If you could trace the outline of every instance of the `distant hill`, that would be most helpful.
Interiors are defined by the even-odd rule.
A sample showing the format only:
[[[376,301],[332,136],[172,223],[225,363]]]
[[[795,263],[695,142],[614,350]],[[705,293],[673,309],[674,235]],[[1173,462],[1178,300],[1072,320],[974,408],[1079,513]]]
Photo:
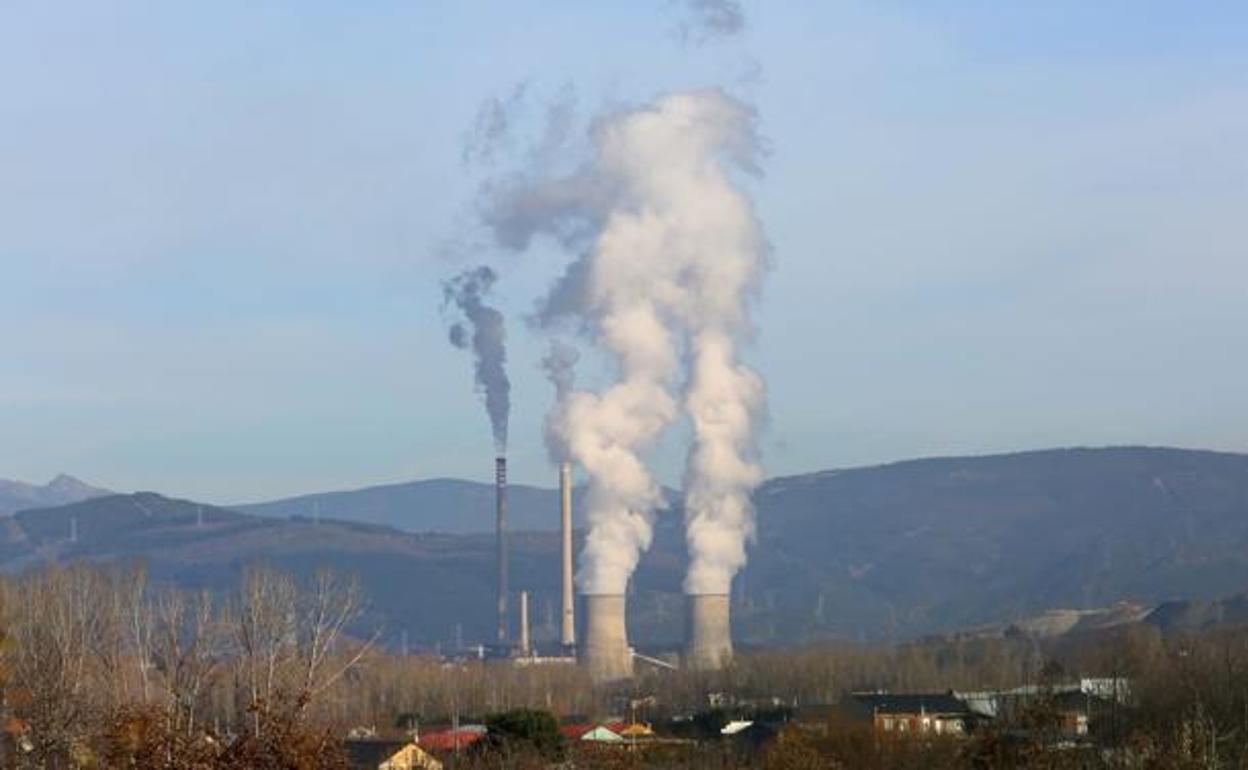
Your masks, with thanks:
[[[443,478],[375,486],[352,490],[308,494],[266,502],[231,505],[231,509],[259,516],[288,518],[293,516],[330,518],[346,521],[387,525],[410,532],[436,532],[450,534],[488,534],[495,530],[495,488],[493,484]],[[508,487],[507,512],[509,529],[513,531],[557,531],[559,527],[559,501],[557,489],[511,483]],[[581,525],[583,486],[573,491],[574,523]],[[670,500],[676,500],[679,494],[672,490],[663,490]]]
[[[486,536],[421,535],[401,532],[390,527],[326,520],[265,518],[146,492],[106,497],[50,509],[26,511],[0,521],[0,565],[9,572],[48,562],[145,562],[153,578],[192,587],[225,590],[237,585],[243,571],[253,564],[268,564],[305,576],[326,565],[360,576],[372,609],[366,623],[383,625],[393,639],[410,626],[413,642],[434,644],[451,635],[451,626],[462,618],[469,634],[487,626],[492,597],[493,538]],[[512,555],[517,575],[538,569],[527,538],[516,536]],[[554,549],[554,535],[549,535],[548,551]]]
[[[1214,600],[1248,591],[1248,455],[1152,448],[1054,450],[982,457],[931,459],[773,479],[757,491],[758,535],[749,563],[734,585],[734,630],[742,646],[784,645],[823,639],[899,640],[986,626],[1045,635],[1141,619],[1186,628],[1238,617],[1238,604]],[[447,643],[459,628],[466,640],[490,637],[494,541],[489,534],[416,534],[388,526],[333,520],[334,509],[322,502],[320,523],[296,504],[293,518],[264,517],[208,506],[199,525],[196,504],[144,493],[96,499],[0,519],[0,569],[18,569],[43,560],[147,558],[155,575],[193,585],[230,586],[247,564],[262,559],[304,574],[325,563],[358,573],[392,639],[404,630],[413,644]],[[645,649],[678,644],[684,617],[680,588],[686,561],[680,510],[675,506],[657,517],[655,543],[645,555],[631,588],[629,633]],[[557,536],[548,530],[514,535],[512,586],[533,591],[532,614],[537,640],[552,639],[557,629]],[[453,491],[430,511],[404,502],[403,514],[438,529],[457,517],[488,533],[492,525],[492,487],[427,481]],[[533,489],[533,515],[554,520],[552,492]],[[524,497],[513,488],[514,521],[526,521]],[[69,542],[70,520],[76,520],[78,542]],[[516,530],[547,528],[516,524]]]
[[[1177,598],[1215,598],[1248,589],[1248,455],[1158,448],[1111,448],[1054,450],[981,457],[917,460],[876,467],[818,473],[769,481],[758,492],[759,539],[738,588],[744,605],[738,614],[749,638],[764,644],[790,636],[823,633],[847,637],[910,637],[929,632],[1025,618],[1053,608],[1098,608],[1126,600],[1149,604]]]
[[[43,486],[0,479],[0,516],[8,515],[23,509],[61,505],[80,501],[111,494],[108,490],[96,488],[66,474],[60,474]]]
[[[1241,592],[1231,596],[1210,600],[1181,600],[1165,602],[1158,606],[1143,621],[1166,632],[1189,631],[1197,631],[1223,625],[1248,625],[1248,592]]]
[[[413,532],[434,532],[464,534],[493,532],[495,525],[495,487],[491,484],[451,479],[435,479],[377,486],[354,490],[304,495],[274,501],[230,506],[236,510],[253,515],[284,518],[295,516],[331,518],[347,521],[382,524]],[[508,523],[512,530],[555,531],[559,526],[558,491],[511,483],[508,490]]]

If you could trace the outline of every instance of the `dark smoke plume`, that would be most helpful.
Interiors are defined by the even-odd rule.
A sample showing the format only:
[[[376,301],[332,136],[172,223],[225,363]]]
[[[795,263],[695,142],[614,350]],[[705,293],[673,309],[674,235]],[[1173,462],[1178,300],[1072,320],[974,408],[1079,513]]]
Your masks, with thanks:
[[[476,385],[484,394],[486,408],[491,424],[496,452],[503,455],[507,444],[510,384],[506,372],[505,325],[502,313],[485,303],[485,298],[496,280],[496,274],[489,266],[481,266],[466,271],[443,284],[444,306],[454,305],[463,316],[463,320],[455,321],[449,329],[449,340],[457,348],[473,350]]]

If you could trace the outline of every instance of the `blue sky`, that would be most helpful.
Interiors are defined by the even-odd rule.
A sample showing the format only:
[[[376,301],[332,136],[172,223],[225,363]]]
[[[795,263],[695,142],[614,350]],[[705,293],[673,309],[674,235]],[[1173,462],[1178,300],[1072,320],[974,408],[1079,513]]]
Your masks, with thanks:
[[[675,89],[722,85],[756,104],[770,151],[763,177],[750,183],[775,250],[750,358],[768,379],[771,417],[761,447],[772,475],[938,454],[1130,442],[1248,450],[1248,300],[1248,11],[1233,3],[747,2],[748,25],[740,39],[698,47],[678,46],[672,33],[679,3],[496,2],[5,3],[0,22],[0,477],[40,480],[64,470],[118,489],[153,489],[222,503],[441,474],[489,479],[492,442],[464,354],[446,343],[438,283],[462,267],[439,249],[463,219],[477,181],[461,164],[461,146],[481,102],[526,82],[536,95],[574,88],[582,114]],[[543,342],[513,322],[512,476],[535,483],[551,478],[539,434],[551,391],[536,369]],[[485,255],[501,270],[502,303],[514,317],[526,313],[559,266],[557,254]],[[660,476],[680,477],[680,432],[654,454]]]

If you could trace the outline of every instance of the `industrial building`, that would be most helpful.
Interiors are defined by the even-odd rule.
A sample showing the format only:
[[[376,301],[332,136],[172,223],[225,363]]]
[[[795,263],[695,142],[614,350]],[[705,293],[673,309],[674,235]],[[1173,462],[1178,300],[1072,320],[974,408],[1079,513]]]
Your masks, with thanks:
[[[625,594],[583,594],[584,625],[582,638],[578,640],[576,622],[576,596],[573,583],[574,572],[572,499],[573,485],[571,463],[564,461],[559,467],[560,576],[559,617],[560,656],[540,658],[541,662],[580,662],[596,684],[607,684],[627,680],[633,676],[635,659],[652,661],[657,665],[668,666],[666,662],[638,655],[629,644],[627,625],[627,600]],[[519,633],[514,640],[510,632],[511,589],[508,571],[509,567],[507,514],[507,470],[505,457],[500,456],[495,459],[497,593],[495,654],[529,664],[538,661],[531,630],[529,592],[525,589],[518,593]],[[731,634],[730,599],[729,594],[699,594],[687,596],[685,636],[682,664],[691,670],[710,671],[721,669],[731,662],[733,654]]]

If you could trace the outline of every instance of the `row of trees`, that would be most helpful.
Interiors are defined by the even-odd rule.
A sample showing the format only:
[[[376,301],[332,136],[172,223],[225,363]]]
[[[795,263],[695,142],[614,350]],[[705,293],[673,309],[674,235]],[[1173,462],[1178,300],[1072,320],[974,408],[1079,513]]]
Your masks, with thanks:
[[[1046,679],[1086,676],[1125,677],[1131,680],[1131,703],[1093,717],[1091,745],[1058,752],[1036,727],[1053,724],[1042,703],[1019,724],[997,724],[966,740],[885,741],[862,725],[834,723],[814,732],[791,726],[765,753],[737,759],[713,741],[688,750],[598,757],[594,762],[633,767],[923,767],[1248,767],[1248,629],[1228,629],[1171,637],[1139,625],[1120,632],[1042,642],[1028,638],[944,640],[898,646],[829,645],[806,649],[745,653],[721,673],[643,671],[627,688],[595,690],[578,667],[462,661],[385,654],[359,625],[365,601],[354,581],[324,570],[305,580],[261,566],[247,571],[236,588],[227,592],[190,591],[154,584],[141,566],[121,569],[77,564],[0,579],[0,767],[261,768],[343,768],[340,741],[351,727],[365,726],[397,732],[521,713],[549,728],[556,719],[590,720],[615,715],[657,722],[706,710],[713,703],[831,714],[830,706],[853,690],[929,691],[1002,689]],[[495,741],[491,757],[462,757],[464,765],[522,766],[516,741]],[[549,761],[548,745],[527,761]]]
[[[218,756],[226,767],[263,767],[261,753],[294,750],[329,756],[330,735],[315,708],[326,693],[339,684],[368,654],[372,640],[348,637],[348,629],[363,609],[357,583],[324,570],[302,585],[288,574],[260,567],[246,572],[237,591],[226,597],[153,585],[142,567],[115,569],[81,565],[46,569],[0,582],[0,621],[6,758],[10,767],[119,766],[118,752]]]

